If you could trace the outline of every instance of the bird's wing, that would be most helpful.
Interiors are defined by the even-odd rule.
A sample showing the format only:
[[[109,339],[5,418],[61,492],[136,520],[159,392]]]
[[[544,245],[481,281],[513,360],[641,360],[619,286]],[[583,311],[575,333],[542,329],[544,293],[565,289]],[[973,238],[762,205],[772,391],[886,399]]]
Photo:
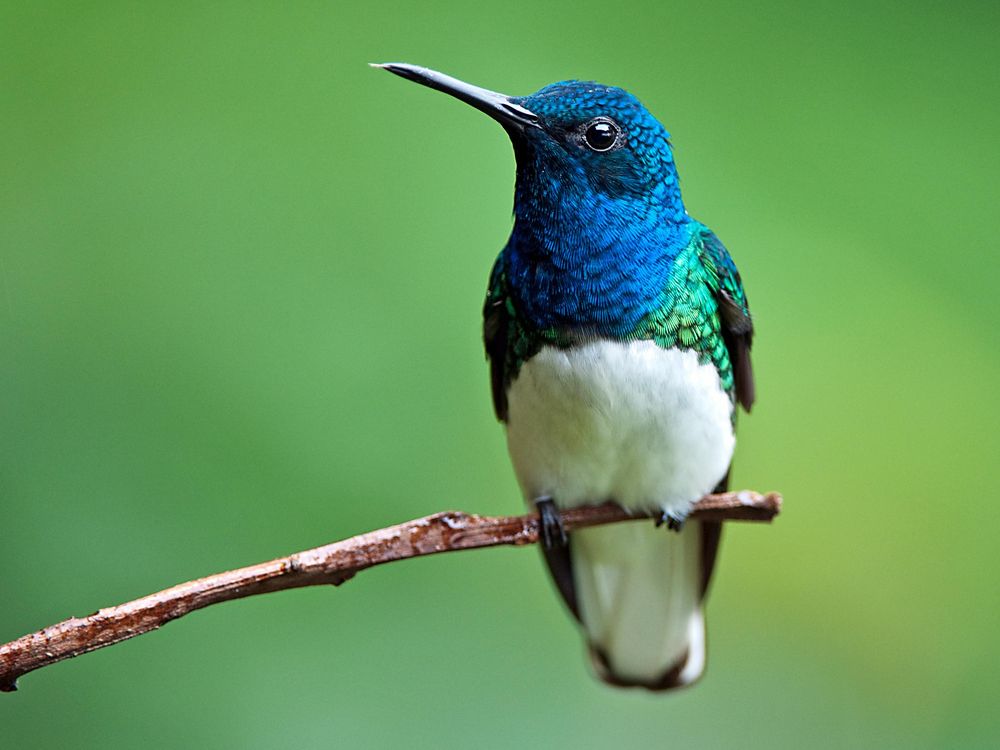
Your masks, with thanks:
[[[701,236],[702,242],[702,258],[711,272],[709,285],[717,303],[719,313],[721,333],[731,362],[736,399],[748,412],[755,399],[755,387],[750,355],[753,333],[753,325],[746,296],[739,273],[728,251],[716,235],[707,229],[703,229]],[[702,596],[706,592],[712,575],[722,532],[722,522],[706,522],[702,522]],[[728,489],[729,475],[728,471],[714,491],[723,492]]]
[[[754,329],[740,275],[729,253],[715,234],[705,228],[701,235],[703,260],[712,272],[710,286],[717,302],[720,319],[721,333],[728,352],[733,372],[736,400],[749,412],[755,399],[755,387],[750,355]]]
[[[495,262],[491,275],[483,311],[484,324],[483,333],[486,355],[490,364],[492,393],[495,412],[498,420],[506,422],[508,415],[507,390],[510,379],[509,369],[514,358],[525,352],[518,346],[525,342],[514,316],[514,308],[509,296],[506,283],[503,254]],[[570,540],[568,544],[542,548],[543,556],[558,590],[563,597],[571,613],[579,620],[579,613],[573,577]]]
[[[511,324],[511,309],[506,287],[503,259],[502,254],[493,265],[483,311],[483,336],[486,355],[490,365],[493,404],[497,419],[504,422],[507,418],[507,404],[506,389],[507,381],[508,337]]]

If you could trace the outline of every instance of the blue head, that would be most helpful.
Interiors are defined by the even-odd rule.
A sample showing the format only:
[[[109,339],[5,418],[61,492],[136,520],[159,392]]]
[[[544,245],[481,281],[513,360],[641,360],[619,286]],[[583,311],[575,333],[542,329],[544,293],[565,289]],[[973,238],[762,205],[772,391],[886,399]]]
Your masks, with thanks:
[[[517,163],[513,232],[504,253],[505,269],[522,312],[539,327],[562,326],[591,329],[598,333],[620,336],[658,303],[674,258],[690,236],[690,223],[682,201],[668,132],[633,95],[621,89],[591,82],[569,81],[552,84],[527,97],[509,97],[476,87],[430,70],[402,64],[386,64],[388,71],[450,94],[482,110],[502,124],[513,142]]]
[[[509,128],[518,161],[518,202],[546,204],[545,208],[558,209],[571,202],[574,213],[584,213],[592,224],[604,225],[608,220],[607,212],[628,214],[631,219],[649,217],[658,221],[678,223],[686,219],[668,132],[633,95],[621,89],[590,82],[567,81],[548,85],[531,96],[510,99],[536,116],[536,126],[518,130]]]

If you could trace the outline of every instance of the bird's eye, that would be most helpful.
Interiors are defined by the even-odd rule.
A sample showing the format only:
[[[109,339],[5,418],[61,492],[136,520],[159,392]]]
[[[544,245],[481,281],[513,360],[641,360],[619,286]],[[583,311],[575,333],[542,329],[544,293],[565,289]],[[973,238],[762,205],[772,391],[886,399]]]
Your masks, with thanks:
[[[598,118],[587,124],[584,133],[584,141],[589,148],[596,152],[605,152],[611,150],[617,143],[621,134],[619,127],[612,120],[605,118]]]

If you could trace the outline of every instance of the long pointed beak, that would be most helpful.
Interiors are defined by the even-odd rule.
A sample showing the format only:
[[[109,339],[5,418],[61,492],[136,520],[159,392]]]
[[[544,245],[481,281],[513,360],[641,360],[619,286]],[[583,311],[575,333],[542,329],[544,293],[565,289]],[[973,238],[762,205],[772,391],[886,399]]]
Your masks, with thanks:
[[[452,77],[430,69],[403,63],[371,63],[372,67],[381,68],[407,79],[423,85],[446,93],[480,110],[496,120],[507,129],[523,130],[540,127],[539,117],[507,96],[476,86],[464,82]]]

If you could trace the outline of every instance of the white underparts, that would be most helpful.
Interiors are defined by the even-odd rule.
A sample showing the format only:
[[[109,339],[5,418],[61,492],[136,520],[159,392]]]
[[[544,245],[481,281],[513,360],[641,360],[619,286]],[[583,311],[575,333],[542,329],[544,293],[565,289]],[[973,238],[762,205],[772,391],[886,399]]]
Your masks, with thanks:
[[[526,502],[550,496],[560,508],[613,500],[628,508],[661,509],[683,518],[694,501],[712,490],[728,470],[735,443],[731,420],[733,407],[713,365],[700,363],[696,352],[662,348],[650,341],[596,341],[564,350],[547,347],[525,363],[508,391],[507,445]],[[616,680],[650,684],[685,659],[679,680],[686,684],[699,676],[704,665],[704,627],[701,609],[701,524],[690,522],[680,535],[641,521],[575,532],[572,547],[575,581],[584,627],[592,644],[603,653]]]
[[[561,507],[612,500],[632,508],[658,508],[684,515],[693,501],[712,489],[729,468],[735,441],[731,422],[732,406],[713,365],[700,363],[695,351],[661,348],[651,341],[615,342],[603,340],[564,350],[547,347],[524,364],[508,392],[508,445],[518,480],[527,501],[549,495]]]

